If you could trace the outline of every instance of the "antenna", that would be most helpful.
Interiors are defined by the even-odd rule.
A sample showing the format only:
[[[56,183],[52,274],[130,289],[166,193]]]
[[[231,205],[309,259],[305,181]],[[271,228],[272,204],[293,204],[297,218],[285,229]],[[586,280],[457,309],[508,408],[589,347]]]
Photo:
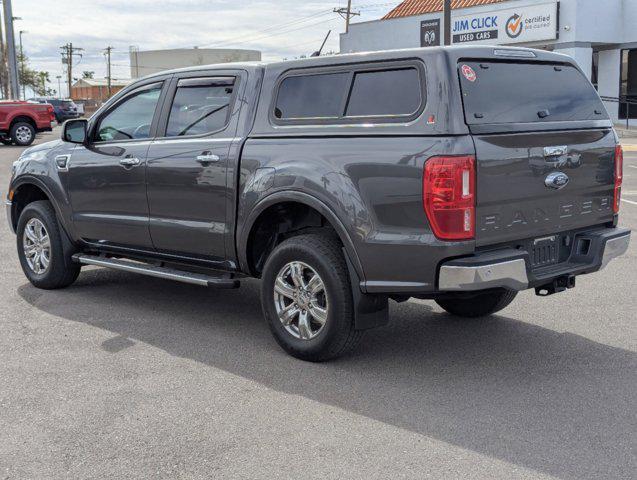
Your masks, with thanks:
[[[319,57],[331,33],[331,30],[329,30],[319,50],[311,54],[311,57]]]

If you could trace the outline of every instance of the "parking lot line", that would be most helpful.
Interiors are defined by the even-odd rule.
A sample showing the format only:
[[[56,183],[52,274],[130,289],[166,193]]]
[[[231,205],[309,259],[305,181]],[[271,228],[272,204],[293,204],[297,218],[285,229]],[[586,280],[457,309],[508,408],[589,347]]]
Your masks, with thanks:
[[[629,144],[625,144],[621,146],[625,152],[637,152],[637,145]]]
[[[625,202],[630,204],[637,205],[637,202],[635,201],[623,199],[620,200],[623,202]]]

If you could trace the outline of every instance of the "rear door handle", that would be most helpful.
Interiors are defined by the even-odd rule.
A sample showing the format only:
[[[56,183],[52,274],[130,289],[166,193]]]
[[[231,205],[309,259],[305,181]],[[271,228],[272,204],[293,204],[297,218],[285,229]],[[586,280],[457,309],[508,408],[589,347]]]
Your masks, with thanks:
[[[196,161],[202,164],[206,164],[213,163],[220,161],[220,157],[217,155],[213,154],[210,152],[204,152],[196,157]]]
[[[140,159],[139,159],[135,157],[126,157],[128,158],[121,159],[119,163],[123,166],[128,167],[136,166],[140,164],[141,163]]]

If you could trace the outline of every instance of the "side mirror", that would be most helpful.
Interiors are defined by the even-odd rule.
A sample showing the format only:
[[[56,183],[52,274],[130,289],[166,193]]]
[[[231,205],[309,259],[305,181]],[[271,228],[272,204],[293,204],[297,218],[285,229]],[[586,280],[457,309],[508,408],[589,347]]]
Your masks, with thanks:
[[[62,140],[66,142],[74,143],[79,144],[85,144],[87,140],[87,129],[88,123],[86,119],[75,119],[73,120],[69,120],[64,123],[62,135]]]

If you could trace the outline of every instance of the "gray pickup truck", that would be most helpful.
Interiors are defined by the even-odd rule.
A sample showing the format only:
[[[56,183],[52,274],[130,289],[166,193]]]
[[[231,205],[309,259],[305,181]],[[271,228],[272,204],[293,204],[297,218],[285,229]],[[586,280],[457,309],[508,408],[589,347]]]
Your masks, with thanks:
[[[450,47],[342,55],[276,63],[225,64],[169,71],[138,80],[106,103],[90,120],[68,120],[61,140],[26,149],[14,166],[6,207],[24,272],[34,286],[50,290],[73,284],[83,265],[96,265],[211,287],[237,288],[242,277],[261,277],[263,313],[278,343],[291,355],[314,362],[333,358],[353,348],[364,331],[388,322],[388,300],[432,299],[451,314],[464,317],[486,316],[505,308],[522,289],[534,288],[538,295],[548,295],[574,287],[576,276],[597,271],[628,248],[630,231],[617,227],[622,177],[622,151],[607,112],[592,85],[568,56],[522,48]]]

